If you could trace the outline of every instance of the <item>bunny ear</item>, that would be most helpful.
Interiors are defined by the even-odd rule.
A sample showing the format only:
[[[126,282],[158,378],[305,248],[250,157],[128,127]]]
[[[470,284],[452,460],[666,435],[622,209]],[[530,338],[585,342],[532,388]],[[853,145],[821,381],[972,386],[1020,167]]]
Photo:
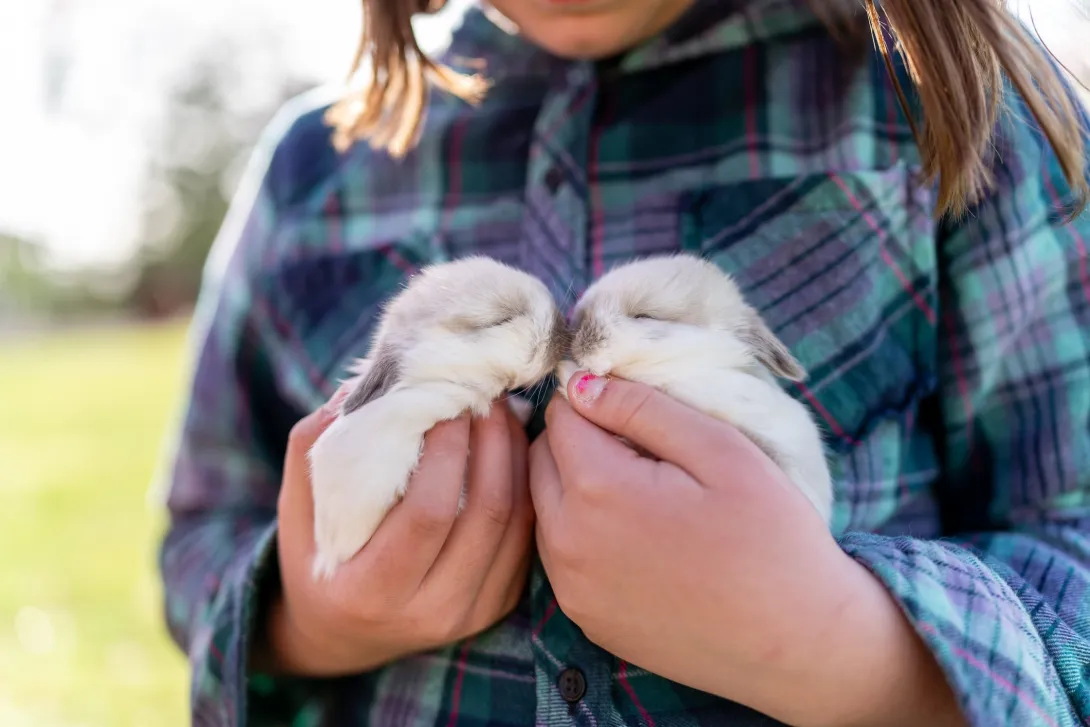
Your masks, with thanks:
[[[346,415],[351,413],[387,393],[397,381],[400,371],[398,359],[388,347],[383,347],[377,351],[365,373],[360,376],[354,389],[348,394],[342,406],[342,414]]]
[[[746,324],[740,336],[754,351],[757,360],[777,376],[791,381],[800,382],[806,378],[806,371],[785,345],[770,330],[756,311],[751,311]]]

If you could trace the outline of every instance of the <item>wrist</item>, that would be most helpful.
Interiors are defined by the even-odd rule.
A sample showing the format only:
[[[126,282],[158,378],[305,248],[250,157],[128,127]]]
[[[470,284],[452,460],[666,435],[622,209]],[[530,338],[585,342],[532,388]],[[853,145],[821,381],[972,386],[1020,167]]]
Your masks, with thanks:
[[[396,657],[382,653],[378,649],[361,645],[346,637],[347,628],[334,633],[316,633],[312,627],[317,623],[315,619],[298,618],[282,595],[269,604],[261,630],[256,633],[251,652],[251,672],[259,672],[275,676],[282,675],[301,677],[334,677],[365,672],[378,667]]]
[[[936,659],[885,586],[859,563],[845,555],[837,586],[846,596],[841,615],[825,628],[814,629],[821,637],[811,643],[808,659],[813,680],[814,702],[805,717],[797,721],[798,727],[852,727],[933,725],[937,727],[960,727],[966,724],[958,706],[957,700]]]
[[[283,597],[279,594],[265,609],[264,616],[254,632],[250,658],[250,671],[274,675],[311,676],[318,670],[316,665],[311,662],[312,649],[307,646],[307,640],[288,616]]]

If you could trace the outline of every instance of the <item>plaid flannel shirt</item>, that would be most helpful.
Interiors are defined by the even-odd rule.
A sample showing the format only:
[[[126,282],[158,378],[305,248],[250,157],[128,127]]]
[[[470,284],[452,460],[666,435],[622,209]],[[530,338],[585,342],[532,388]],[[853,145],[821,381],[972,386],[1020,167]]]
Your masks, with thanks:
[[[559,609],[539,563],[517,612],[479,637],[354,677],[333,680],[273,679],[249,673],[246,656],[265,597],[276,587],[276,502],[288,429],[326,400],[351,359],[365,352],[379,306],[421,265],[473,253],[489,255],[540,275],[566,307],[607,268],[636,256],[676,250],[699,252],[733,274],[750,300],[811,374],[788,391],[811,407],[827,436],[835,483],[834,530],[842,547],[886,584],[941,664],[971,724],[1053,726],[1090,723],[1090,278],[1088,217],[1067,224],[1059,211],[1067,190],[1054,157],[1023,107],[1004,117],[996,138],[995,189],[962,220],[935,221],[933,188],[914,184],[921,160],[880,58],[866,48],[854,63],[794,0],[759,0],[737,9],[704,0],[665,34],[609,63],[565,62],[547,56],[470,9],[449,50],[450,58],[484,58],[495,86],[479,109],[439,95],[432,99],[420,146],[400,163],[362,144],[343,157],[331,150],[321,99],[299,99],[283,111],[264,137],[210,259],[193,331],[195,375],[172,465],[168,503],[172,521],[160,552],[169,628],[191,661],[193,724],[267,726],[760,725],[772,722],[738,706],[637,669],[594,647]],[[557,678],[568,667],[580,669],[587,686],[581,700],[566,702]]]

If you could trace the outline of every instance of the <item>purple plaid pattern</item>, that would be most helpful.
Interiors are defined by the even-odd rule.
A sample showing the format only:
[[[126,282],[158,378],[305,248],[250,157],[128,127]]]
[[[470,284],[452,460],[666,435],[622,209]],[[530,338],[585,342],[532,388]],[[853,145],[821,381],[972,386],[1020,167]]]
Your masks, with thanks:
[[[496,87],[477,110],[439,96],[432,100],[421,146],[399,163],[361,146],[341,158],[330,149],[320,101],[302,99],[285,109],[263,140],[212,256],[194,327],[195,375],[173,462],[169,502],[171,525],[160,553],[171,633],[191,659],[193,724],[201,725],[760,725],[772,722],[739,706],[633,668],[589,643],[559,609],[538,563],[521,605],[509,619],[475,639],[345,680],[274,679],[249,672],[245,658],[262,606],[276,585],[276,501],[287,434],[292,424],[330,396],[347,363],[365,350],[379,305],[419,266],[472,253],[488,254],[541,276],[566,307],[609,267],[637,255],[682,250],[703,254],[729,271],[811,375],[789,391],[811,408],[826,432],[836,483],[835,530],[843,547],[885,583],[941,662],[973,726],[1090,724],[1090,430],[1090,282],[1087,217],[1066,224],[1058,212],[1066,191],[1053,156],[1021,107],[1003,121],[997,140],[994,191],[963,220],[933,221],[933,190],[913,184],[920,158],[881,61],[871,53],[852,64],[796,0],[757,0],[738,7],[702,0],[667,34],[610,63],[563,63],[506,34],[473,9],[456,35],[449,56],[485,59]],[[563,701],[555,680],[568,665],[583,669],[588,692],[575,706]]]

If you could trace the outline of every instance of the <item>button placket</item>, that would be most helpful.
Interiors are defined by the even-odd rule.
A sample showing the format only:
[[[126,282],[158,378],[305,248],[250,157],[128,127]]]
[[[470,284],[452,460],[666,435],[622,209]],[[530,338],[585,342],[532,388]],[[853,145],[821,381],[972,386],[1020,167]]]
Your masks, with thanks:
[[[553,293],[560,307],[566,311],[590,281],[587,263],[589,211],[586,171],[597,90],[592,63],[573,63],[562,81],[545,96],[534,128],[527,169],[524,218],[521,243],[524,267],[540,276]],[[611,657],[588,641],[577,626],[560,611],[540,563],[536,561],[531,578],[533,648],[537,683],[538,711],[536,724],[551,727],[618,724],[616,710],[611,700]]]
[[[589,206],[586,190],[586,165],[596,90],[592,64],[577,61],[569,69],[545,95],[532,133],[524,197],[525,210],[522,231],[522,265],[542,278],[564,311],[589,282],[586,259]]]

